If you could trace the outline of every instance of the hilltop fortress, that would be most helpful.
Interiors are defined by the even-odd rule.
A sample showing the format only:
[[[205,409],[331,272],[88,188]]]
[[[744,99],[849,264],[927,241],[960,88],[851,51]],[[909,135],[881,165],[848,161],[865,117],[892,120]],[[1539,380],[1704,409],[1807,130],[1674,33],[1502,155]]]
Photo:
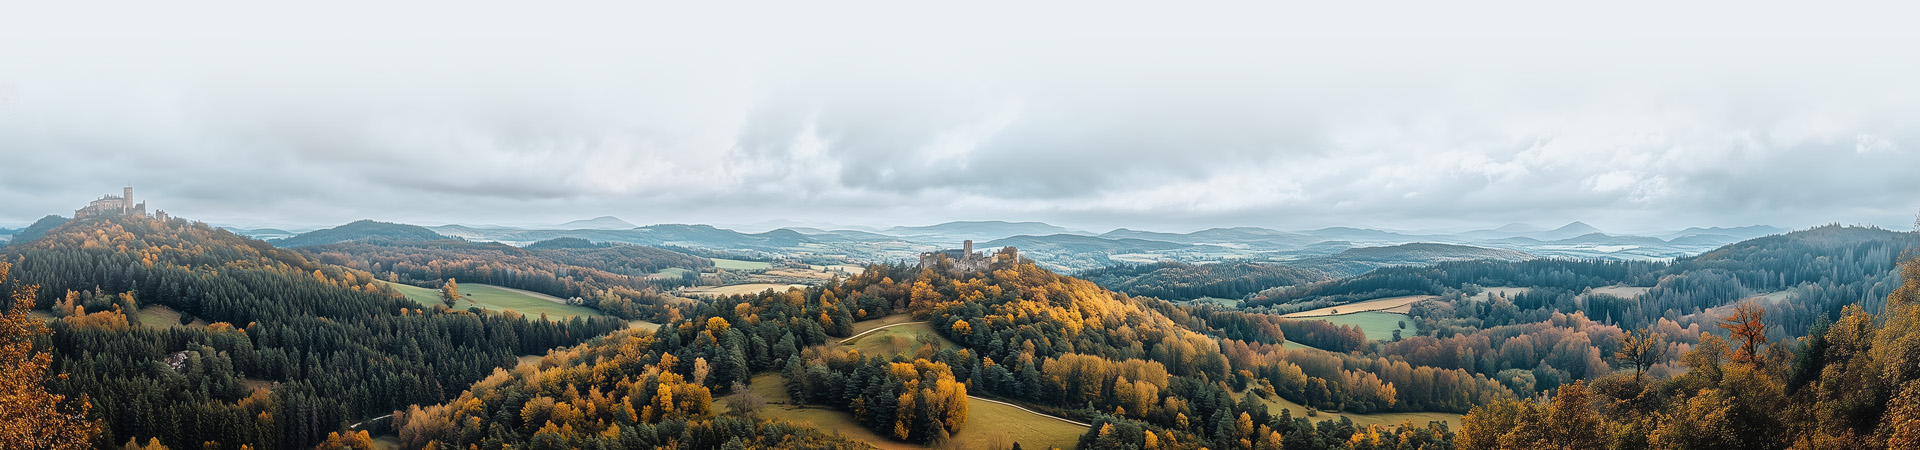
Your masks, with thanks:
[[[103,195],[100,199],[90,202],[87,206],[75,211],[74,220],[88,217],[146,215],[146,207],[144,202],[134,203],[134,189],[130,187],[123,187],[123,196]],[[167,219],[165,211],[159,211],[155,216],[163,220]]]
[[[963,272],[975,272],[989,270],[994,263],[1002,261],[1019,262],[1018,250],[1011,246],[1004,247],[997,253],[990,255],[974,251],[972,240],[964,240],[962,249],[949,249],[921,253],[920,258],[920,267],[933,267],[938,265],[942,259],[948,260],[954,268]]]

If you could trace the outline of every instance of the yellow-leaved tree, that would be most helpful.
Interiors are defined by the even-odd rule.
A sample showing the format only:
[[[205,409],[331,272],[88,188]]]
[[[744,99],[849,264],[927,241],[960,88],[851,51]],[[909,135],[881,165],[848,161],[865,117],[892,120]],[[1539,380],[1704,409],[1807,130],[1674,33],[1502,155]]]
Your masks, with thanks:
[[[101,432],[100,422],[89,418],[90,403],[84,395],[77,399],[70,399],[47,391],[44,384],[52,355],[33,351],[32,336],[47,332],[40,319],[27,315],[33,306],[36,286],[17,286],[11,291],[12,308],[0,317],[0,450],[27,449],[87,449]],[[0,261],[0,286],[7,283],[11,265]]]

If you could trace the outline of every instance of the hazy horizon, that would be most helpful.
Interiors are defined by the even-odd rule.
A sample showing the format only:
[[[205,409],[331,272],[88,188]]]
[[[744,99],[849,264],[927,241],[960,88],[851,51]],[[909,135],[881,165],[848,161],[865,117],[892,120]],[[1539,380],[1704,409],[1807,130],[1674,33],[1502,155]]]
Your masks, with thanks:
[[[636,224],[699,223],[736,227],[783,220],[886,228],[971,220],[1036,221],[1095,232],[1119,228],[1180,232],[1235,225],[1294,230],[1339,226],[1410,231],[1491,229],[1514,222],[1552,228],[1577,220],[1618,233],[1761,224],[1794,229],[1835,222],[1908,230],[1920,205],[1920,129],[1919,57],[1905,11],[1877,5],[1835,5],[1816,12],[1759,5],[1615,5],[1592,9],[1515,2],[1450,5],[1326,5],[1257,8],[1042,5],[764,5],[754,14],[708,6],[583,5],[535,10],[505,5],[122,5],[114,15],[76,4],[22,5],[0,18],[0,162],[0,226],[20,227],[48,214],[63,215],[130,182],[150,207],[214,224],[322,228],[361,219],[423,224],[549,224],[612,215]]]

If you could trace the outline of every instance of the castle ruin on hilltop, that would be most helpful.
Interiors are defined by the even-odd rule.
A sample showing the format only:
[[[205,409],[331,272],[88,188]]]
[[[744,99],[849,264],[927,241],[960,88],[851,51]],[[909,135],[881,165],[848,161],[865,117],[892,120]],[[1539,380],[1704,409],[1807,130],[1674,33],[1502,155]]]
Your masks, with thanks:
[[[954,268],[963,272],[974,272],[990,270],[992,264],[1003,261],[1019,262],[1018,250],[1012,246],[1003,247],[999,252],[990,255],[974,251],[972,240],[964,240],[962,249],[949,249],[921,253],[920,258],[920,267],[936,267],[943,257],[950,262]]]
[[[108,194],[97,200],[90,202],[87,206],[75,211],[74,220],[89,217],[146,215],[146,206],[144,202],[134,203],[134,190],[131,186],[123,188],[123,196],[117,196]],[[159,211],[154,215],[163,220],[167,219],[165,211]]]

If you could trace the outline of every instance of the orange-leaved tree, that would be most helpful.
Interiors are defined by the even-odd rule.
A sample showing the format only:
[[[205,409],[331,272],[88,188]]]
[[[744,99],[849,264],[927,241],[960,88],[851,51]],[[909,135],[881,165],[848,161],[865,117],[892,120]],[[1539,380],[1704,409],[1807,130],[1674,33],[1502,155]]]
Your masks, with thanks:
[[[27,449],[77,449],[89,447],[102,430],[99,422],[88,417],[91,406],[85,395],[73,400],[47,391],[44,384],[51,359],[51,354],[33,352],[32,336],[47,332],[40,319],[27,315],[34,305],[36,286],[17,286],[11,291],[12,308],[0,317],[0,450]],[[0,286],[7,283],[11,265],[0,261]]]

